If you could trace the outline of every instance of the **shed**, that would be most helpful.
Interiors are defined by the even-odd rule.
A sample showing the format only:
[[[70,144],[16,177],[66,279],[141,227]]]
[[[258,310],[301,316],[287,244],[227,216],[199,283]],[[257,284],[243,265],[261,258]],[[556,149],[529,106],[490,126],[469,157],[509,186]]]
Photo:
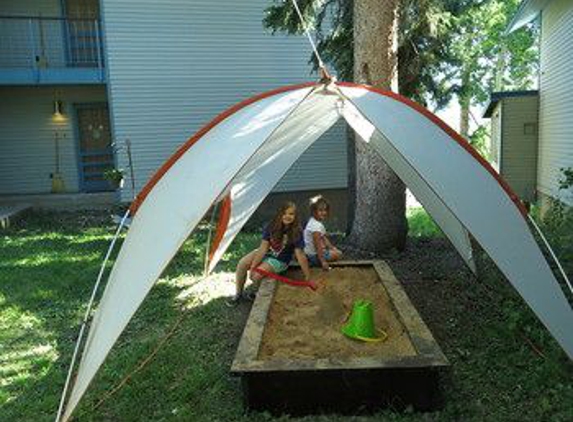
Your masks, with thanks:
[[[509,184],[514,191],[523,201],[532,202],[536,200],[537,169],[538,153],[538,132],[539,100],[538,91],[512,91],[508,92],[495,92],[491,94],[491,98],[483,117],[491,119],[491,141],[492,163],[494,167]]]
[[[573,22],[573,2],[569,0],[523,0],[516,14],[506,29],[506,33],[513,32],[537,18],[541,25],[540,35],[539,109],[539,132],[536,187],[538,199],[542,206],[551,203],[551,199],[558,199],[569,206],[573,205],[573,189],[560,190],[560,182],[563,178],[562,169],[573,168],[573,119],[571,119],[571,111],[573,107],[573,73],[569,71],[573,62],[572,36]]]

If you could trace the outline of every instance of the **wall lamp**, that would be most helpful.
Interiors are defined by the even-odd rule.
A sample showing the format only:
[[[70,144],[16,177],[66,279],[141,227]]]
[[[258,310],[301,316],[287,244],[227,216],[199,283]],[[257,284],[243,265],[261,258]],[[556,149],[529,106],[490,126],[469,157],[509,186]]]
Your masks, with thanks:
[[[53,105],[54,107],[53,114],[52,116],[54,121],[58,121],[60,122],[65,120],[65,118],[62,112],[63,108],[63,102],[59,100],[55,100]]]

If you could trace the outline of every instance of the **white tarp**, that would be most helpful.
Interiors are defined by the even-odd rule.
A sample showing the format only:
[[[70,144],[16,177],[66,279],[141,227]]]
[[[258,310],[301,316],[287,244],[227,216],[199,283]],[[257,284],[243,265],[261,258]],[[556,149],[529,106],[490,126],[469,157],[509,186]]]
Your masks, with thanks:
[[[239,109],[213,127],[170,167],[149,192],[137,211],[110,275],[109,280],[92,323],[78,371],[78,375],[69,399],[63,421],[67,420],[109,351],[163,270],[212,204],[232,178],[238,173],[244,164],[306,96],[312,88],[306,87],[265,97]]]
[[[345,101],[341,111],[345,119],[363,141],[370,143],[397,175],[407,186],[451,242],[472,272],[477,273],[470,240],[467,231],[453,214],[416,170],[396,150],[390,141],[385,138],[357,109],[351,101]]]
[[[76,379],[65,412],[64,421],[68,419],[107,354],[165,267],[215,200],[231,192],[231,219],[212,261],[211,270],[243,225],[283,174],[308,147],[342,115],[387,161],[427,208],[469,266],[474,269],[467,230],[479,242],[569,355],[573,358],[573,312],[529,230],[523,215],[494,175],[466,149],[453,132],[425,110],[416,107],[401,97],[350,84],[341,84],[329,94],[321,86],[289,87],[251,99],[229,110],[201,131],[190,148],[180,150],[158,174],[139,197],[141,202],[115,264],[91,327]]]
[[[263,166],[256,156],[251,159],[245,170],[235,178],[231,185],[231,217],[221,242],[215,246],[213,256],[209,264],[209,273],[213,270],[222,256],[233,240],[278,180],[278,174],[283,174],[301,154],[297,153],[290,161],[288,155],[282,158],[283,162],[289,163],[286,168],[279,172],[273,172],[274,168],[267,165]],[[386,162],[390,164],[397,174],[408,186],[453,244],[472,272],[476,272],[470,240],[467,231],[409,164],[395,154],[393,148],[387,148],[388,141],[380,139],[372,144]],[[383,136],[362,115],[351,102],[335,96],[333,92],[328,98],[355,131],[366,141],[375,136]],[[291,116],[292,124],[288,125],[284,124],[280,129],[282,133],[292,139],[287,145],[302,145],[303,139],[305,149],[320,136],[315,136],[311,139],[315,132],[312,128],[317,126],[306,123],[297,126],[297,122]],[[309,121],[322,122],[332,117],[332,110],[325,108]],[[270,139],[264,148],[272,154],[280,149],[280,143],[285,140],[275,138],[274,143]],[[302,115],[302,109],[307,110],[302,104],[296,114]],[[249,174],[249,180],[244,180],[245,174]],[[310,96],[305,103],[312,103]],[[263,191],[258,187],[264,185]]]
[[[390,141],[396,150],[423,178],[440,199],[480,244],[572,359],[573,357],[573,311],[529,229],[525,217],[495,177],[482,164],[435,122],[404,102],[398,101],[392,96],[349,84],[340,88],[364,116],[369,121]]]
[[[318,91],[306,100],[281,126],[268,140],[265,144],[249,161],[231,183],[231,215],[227,229],[209,264],[209,272],[212,271],[232,241],[280,179],[304,151],[339,119],[338,109],[336,105],[340,100],[337,96]]]

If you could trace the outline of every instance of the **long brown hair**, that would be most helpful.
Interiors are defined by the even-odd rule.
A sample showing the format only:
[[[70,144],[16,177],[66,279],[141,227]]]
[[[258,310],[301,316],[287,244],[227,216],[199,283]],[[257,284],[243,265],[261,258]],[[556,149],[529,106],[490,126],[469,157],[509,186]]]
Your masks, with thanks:
[[[282,242],[284,233],[286,234],[288,243],[294,243],[301,237],[302,230],[295,203],[290,201],[287,201],[281,205],[270,224],[269,228],[271,240],[275,242]],[[295,212],[295,216],[293,221],[287,228],[283,223],[282,218],[288,208],[294,208]]]

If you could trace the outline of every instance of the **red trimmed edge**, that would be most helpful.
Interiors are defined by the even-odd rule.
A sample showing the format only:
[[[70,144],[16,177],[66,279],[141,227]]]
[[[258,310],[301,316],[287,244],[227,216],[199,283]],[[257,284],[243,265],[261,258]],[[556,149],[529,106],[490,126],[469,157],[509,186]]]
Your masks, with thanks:
[[[168,159],[164,163],[155,173],[141,190],[130,206],[130,210],[131,216],[135,214],[152,189],[170,168],[197,142],[214,127],[233,114],[249,105],[266,98],[289,91],[315,86],[317,82],[308,82],[299,84],[282,87],[259,94],[249,98],[229,108],[217,116],[193,135]]]
[[[209,254],[209,262],[211,262],[215,253],[219,247],[220,244],[227,229],[231,214],[231,197],[230,193],[223,199],[216,231],[211,248]]]
[[[422,114],[437,125],[480,163],[495,179],[510,198],[515,204],[522,215],[527,218],[528,212],[516,193],[511,188],[507,183],[483,157],[477,153],[472,146],[444,121],[421,105],[397,93],[380,89],[367,85],[348,82],[338,82],[336,84],[344,87],[361,88],[381,95],[386,96],[401,102]]]

